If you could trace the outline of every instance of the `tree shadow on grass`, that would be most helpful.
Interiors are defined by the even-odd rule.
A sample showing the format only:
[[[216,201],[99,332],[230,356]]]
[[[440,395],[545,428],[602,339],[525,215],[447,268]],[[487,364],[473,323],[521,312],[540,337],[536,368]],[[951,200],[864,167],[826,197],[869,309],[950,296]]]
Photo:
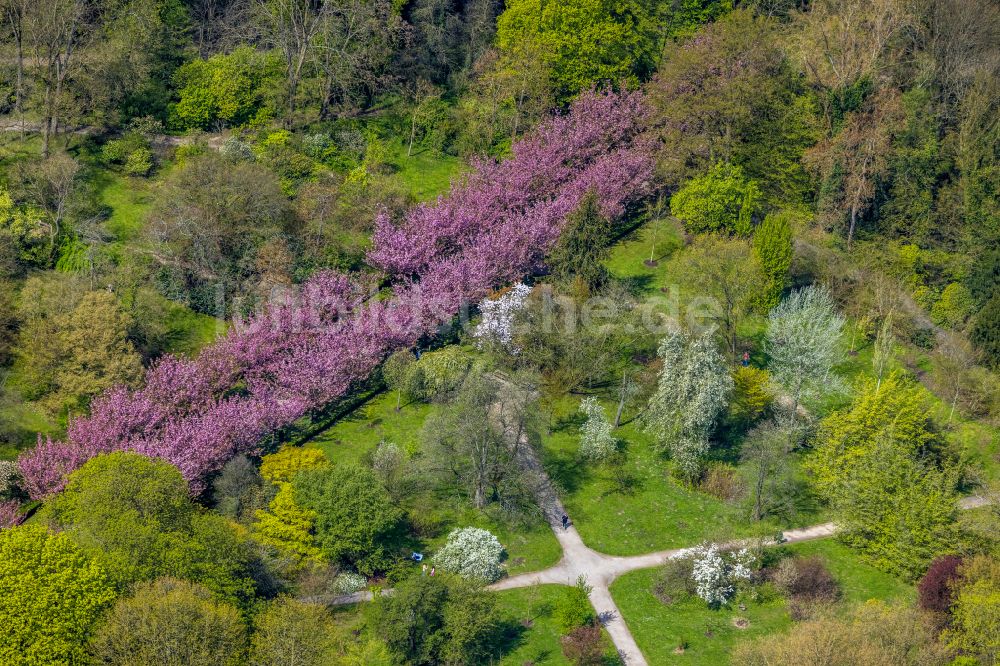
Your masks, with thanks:
[[[575,453],[568,454],[557,452],[547,451],[543,457],[543,467],[561,494],[573,494],[592,478],[591,472],[586,464],[580,460]]]
[[[638,298],[647,296],[654,291],[653,285],[656,276],[651,274],[641,274],[620,278],[614,280],[631,296]]]
[[[518,618],[509,616],[502,619],[493,648],[497,655],[497,664],[500,657],[516,650],[526,642],[526,634],[532,625],[530,618]],[[549,651],[545,651],[544,656],[539,655],[539,661],[544,661],[550,655]]]

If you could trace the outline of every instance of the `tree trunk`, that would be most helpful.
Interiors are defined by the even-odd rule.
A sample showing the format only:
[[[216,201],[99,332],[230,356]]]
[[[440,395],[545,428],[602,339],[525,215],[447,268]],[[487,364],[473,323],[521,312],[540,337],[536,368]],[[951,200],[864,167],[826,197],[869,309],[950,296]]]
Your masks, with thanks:
[[[19,30],[15,32],[16,44],[16,77],[15,100],[15,111],[21,117],[22,134],[24,130],[23,105],[23,82],[24,76],[23,53],[23,44]]]
[[[617,408],[614,423],[614,427],[617,428],[620,426],[626,399],[626,370],[623,370],[622,377],[622,382],[620,390],[620,397]]]
[[[759,463],[758,472],[755,487],[755,497],[753,514],[754,520],[759,522],[762,518],[762,494],[765,477],[765,472],[766,468],[762,459]]]
[[[52,113],[51,106],[51,84],[46,81],[44,99],[44,109],[45,107],[43,122],[43,157],[48,158],[50,154],[50,149],[51,117]]]
[[[857,205],[852,205],[851,212],[849,228],[847,240],[847,248],[849,252],[852,246],[853,236],[855,231],[858,209]]]
[[[411,156],[413,144],[414,143],[416,127],[416,112],[415,110],[411,116],[411,129],[408,146],[407,157]]]
[[[474,506],[478,509],[483,509],[486,505],[485,485],[481,480],[477,480],[475,489],[474,502]]]

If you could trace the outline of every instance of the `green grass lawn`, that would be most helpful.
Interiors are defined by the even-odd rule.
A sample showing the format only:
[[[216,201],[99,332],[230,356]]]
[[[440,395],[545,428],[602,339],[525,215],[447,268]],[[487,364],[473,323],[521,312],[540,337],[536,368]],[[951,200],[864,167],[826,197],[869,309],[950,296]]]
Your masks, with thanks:
[[[0,177],[6,176],[5,170],[19,161],[40,157],[42,150],[42,137],[37,134],[28,133],[22,138],[19,132],[1,131],[0,136]]]
[[[504,591],[496,593],[501,611],[510,621],[515,630],[498,663],[513,666],[532,664],[536,666],[553,666],[571,664],[562,653],[560,641],[562,631],[552,616],[554,605],[566,588],[551,584]],[[606,649],[606,664],[618,664],[617,655],[609,638],[605,633]]]
[[[668,260],[683,244],[681,231],[676,221],[671,218],[662,218],[653,220],[632,231],[613,246],[611,253],[605,264],[614,277],[629,281],[637,289],[643,292],[650,293],[671,283]]]
[[[615,435],[626,444],[628,453],[627,469],[634,482],[628,492],[621,491],[609,469],[579,461],[579,430],[576,421],[569,418],[575,411],[576,400],[567,400],[557,407],[563,418],[556,417],[551,435],[544,438],[542,456],[544,466],[558,487],[569,514],[587,545],[601,552],[614,555],[636,555],[656,550],[692,546],[706,539],[724,540],[759,529],[743,519],[740,509],[706,494],[686,488],[669,476],[667,463],[654,451],[651,437],[633,424],[624,425]],[[777,526],[766,526],[765,530],[777,531]]]
[[[192,355],[224,333],[226,329],[226,323],[214,317],[193,311],[183,304],[171,300],[152,290],[148,290],[148,298],[154,299],[162,310],[168,343],[166,351],[173,354]]]
[[[12,391],[12,395],[6,396],[0,403],[0,421],[4,422],[4,429],[10,433],[10,441],[0,443],[0,459],[15,459],[20,451],[35,445],[37,433],[57,435],[58,427],[41,407],[34,403],[20,400],[17,391]]]
[[[666,606],[652,594],[652,587],[658,574],[657,570],[645,570],[627,574],[613,583],[611,590],[614,598],[637,642],[651,664],[700,664],[713,666],[728,663],[728,654],[737,641],[772,634],[786,630],[792,623],[784,599],[778,598],[756,602],[746,601],[745,612],[735,606],[712,610],[697,598],[679,601]],[[832,538],[782,547],[786,554],[821,556],[840,585],[843,594],[839,606],[844,609],[871,599],[911,601],[914,595],[912,586],[867,565],[851,550]],[[740,629],[733,624],[734,618],[744,618],[750,622],[746,628]],[[674,653],[680,644],[686,645],[683,654]]]
[[[132,177],[109,171],[102,171],[97,181],[102,184],[100,191],[100,201],[111,209],[110,217],[105,221],[105,229],[120,242],[127,242],[135,239],[141,233],[146,218],[152,207],[152,198],[149,181],[143,178]]]
[[[508,553],[507,570],[513,574],[541,569],[555,564],[561,558],[561,550],[547,523],[539,516],[512,523],[493,513],[475,510],[454,488],[421,491],[405,499],[406,508],[410,510],[412,518],[423,526],[423,536],[416,538],[414,547],[432,551],[443,544],[451,530],[458,527],[475,526],[492,531],[504,545]],[[411,455],[418,453],[420,432],[424,421],[434,407],[423,403],[407,404],[397,413],[395,393],[382,393],[341,419],[328,429],[310,441],[309,445],[319,448],[335,463],[362,464],[382,441],[394,443]]]
[[[748,603],[746,611],[727,607],[716,610],[710,609],[699,597],[664,605],[651,592],[658,570],[644,570],[627,574],[613,583],[611,590],[614,599],[633,635],[650,664],[696,664],[708,666],[717,666],[728,663],[728,654],[737,640],[773,634],[785,630],[791,623],[783,600],[775,599],[762,603]],[[750,622],[743,630],[734,625],[734,619],[743,618]]]
[[[456,157],[446,155],[434,150],[414,146],[411,155],[407,156],[407,145],[405,141],[388,142],[389,162],[394,169],[393,178],[397,180],[419,201],[427,201],[447,192],[451,183],[466,170],[463,161]]]
[[[856,552],[835,539],[821,539],[783,546],[780,550],[789,554],[801,556],[810,556],[815,555],[821,557],[839,584],[842,595],[841,600],[846,603],[859,603],[874,599],[889,601],[895,600],[910,601],[915,600],[915,587],[864,562]]]

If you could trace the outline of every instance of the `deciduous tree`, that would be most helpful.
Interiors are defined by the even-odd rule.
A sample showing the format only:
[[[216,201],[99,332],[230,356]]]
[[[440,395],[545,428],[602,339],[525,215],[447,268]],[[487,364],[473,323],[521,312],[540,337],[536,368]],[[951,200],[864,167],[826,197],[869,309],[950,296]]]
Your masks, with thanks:
[[[333,466],[301,472],[293,481],[296,502],[315,513],[316,541],[323,555],[332,562],[353,566],[360,572],[368,575],[384,570],[393,562],[393,544],[401,514],[392,504],[385,490],[369,470],[347,466]]]
[[[716,163],[704,174],[687,181],[671,198],[671,213],[684,222],[689,231],[696,233],[709,232],[724,232],[747,236],[751,233],[755,216],[760,204],[761,193],[756,183],[745,178],[742,168],[728,163]]]
[[[399,661],[421,666],[446,663],[464,666],[488,662],[494,642],[499,639],[502,625],[494,596],[476,585],[450,576],[414,576],[397,586],[392,595],[381,595],[374,605],[373,623],[379,635],[384,636],[390,650]]]
[[[65,491],[46,504],[41,516],[43,521],[67,532],[106,569],[109,577],[119,589],[127,589],[130,585],[164,576],[186,578],[204,585],[221,598],[245,607],[255,595],[257,584],[251,573],[256,565],[255,557],[246,541],[220,516],[203,513],[190,498],[187,485],[176,468],[163,461],[132,453],[117,452],[96,457],[71,475]]]
[[[663,364],[656,391],[650,400],[645,418],[645,428],[654,435],[661,450],[669,452],[683,478],[692,483],[700,473],[704,457],[710,446],[710,437],[732,389],[733,381],[709,333],[694,338],[678,330],[669,334],[662,340],[658,352]]]
[[[162,578],[137,587],[131,596],[119,599],[95,633],[91,647],[100,663],[116,664],[139,663],[160,664],[167,666],[236,666],[245,662],[245,626],[236,608],[214,599],[210,591],[201,586],[172,578]]]
[[[250,662],[251,666],[324,666],[335,663],[338,645],[336,627],[330,615],[322,605],[303,602],[288,598],[279,598],[269,604],[266,610],[257,618],[251,643]]]
[[[0,530],[0,661],[13,666],[26,666],[34,664],[68,663],[86,660],[86,642],[96,618],[116,598],[115,590],[99,564],[85,554],[67,534],[51,534],[37,524]]]
[[[568,2],[554,2],[550,0],[516,0],[508,3],[497,23],[497,44],[502,50],[513,49],[524,43],[538,43],[550,57],[553,83],[560,99],[567,100],[580,91],[596,84],[607,82],[615,84],[627,79],[634,83],[648,75],[654,68],[658,43],[652,13],[648,4],[631,0],[614,4],[605,0],[572,0]]]
[[[710,235],[698,239],[689,250],[678,257],[677,266],[681,281],[690,285],[695,295],[695,301],[709,299],[710,320],[717,328],[717,332],[729,355],[730,364],[736,366],[739,355],[739,329],[750,314],[757,299],[767,287],[767,280],[760,267],[748,241],[716,235]]]
[[[826,288],[821,286],[810,286],[794,292],[773,309],[769,316],[766,343],[766,350],[770,358],[769,370],[778,385],[788,391],[792,402],[790,410],[794,417],[803,399],[821,395],[838,388],[839,379],[832,371],[834,366],[843,356],[840,339],[844,321],[837,313],[832,299]]]

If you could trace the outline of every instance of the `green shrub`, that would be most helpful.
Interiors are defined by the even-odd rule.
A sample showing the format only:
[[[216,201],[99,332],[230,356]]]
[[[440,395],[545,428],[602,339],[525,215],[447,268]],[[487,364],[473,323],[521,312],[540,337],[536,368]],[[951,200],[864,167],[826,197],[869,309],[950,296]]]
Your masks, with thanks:
[[[128,141],[123,138],[111,140],[104,144],[101,155],[103,161],[107,163],[121,163],[126,159],[130,151],[130,146]]]
[[[953,327],[958,327],[962,325],[969,315],[974,305],[973,297],[966,286],[954,282],[947,285],[942,292],[940,297],[933,306],[931,312],[932,319],[938,324]]]
[[[123,165],[123,172],[132,175],[147,175],[153,166],[153,154],[145,137],[141,132],[130,130],[120,138],[107,141],[102,148],[101,157],[105,163]]]
[[[563,633],[569,633],[576,628],[592,624],[596,621],[596,615],[589,601],[589,588],[583,581],[579,581],[575,587],[564,589],[555,604],[553,611],[553,617]]]
[[[725,231],[747,236],[752,229],[752,220],[760,204],[762,194],[756,182],[747,178],[740,166],[717,162],[706,174],[689,180],[671,199],[671,213],[684,222],[689,231],[697,233]]]
[[[218,124],[233,126],[249,124],[269,114],[266,104],[266,91],[272,87],[272,80],[278,73],[277,63],[273,56],[245,45],[227,54],[217,54],[206,60],[195,60],[179,67],[174,76],[179,98],[171,110],[171,123],[179,129],[208,129]]]
[[[147,176],[153,167],[153,152],[147,148],[140,148],[131,152],[126,159],[123,169],[126,174],[138,176]]]
[[[652,594],[663,603],[668,605],[687,598],[695,594],[695,587],[692,575],[693,562],[691,558],[668,558],[659,571],[653,584]]]

